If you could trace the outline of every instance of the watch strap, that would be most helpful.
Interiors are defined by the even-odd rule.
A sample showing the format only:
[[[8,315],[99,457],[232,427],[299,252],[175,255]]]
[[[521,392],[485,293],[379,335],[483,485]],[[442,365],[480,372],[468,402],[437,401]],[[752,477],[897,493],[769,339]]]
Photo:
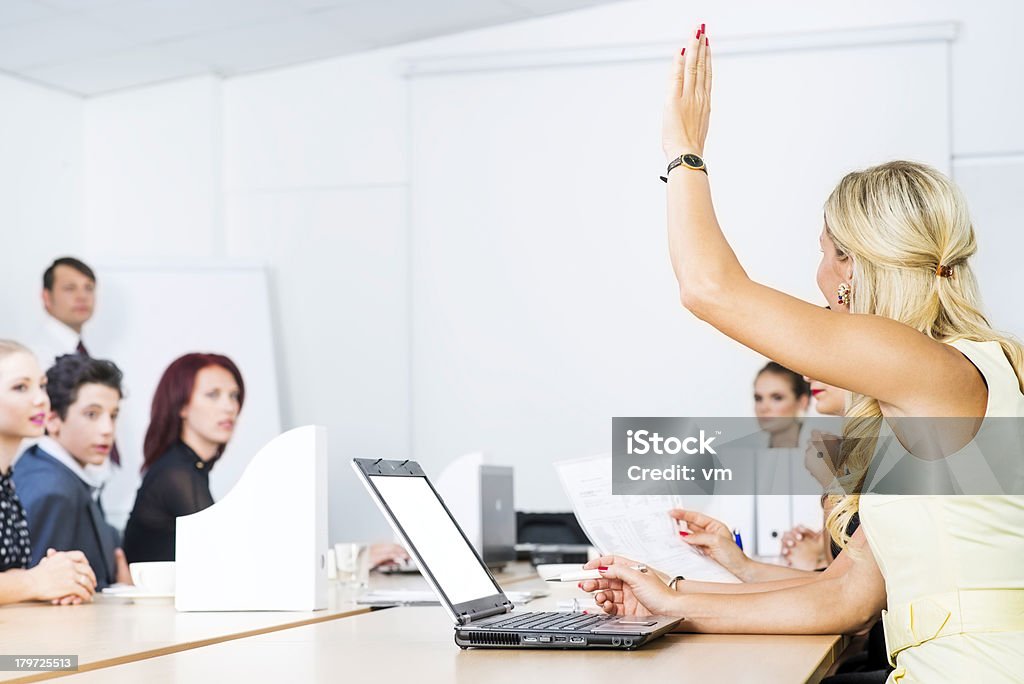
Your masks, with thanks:
[[[698,168],[690,166],[684,163],[684,158],[687,154],[683,154],[671,161],[668,165],[665,176],[660,176],[660,179],[667,184],[669,174],[678,166],[684,165],[689,169],[703,171],[707,176],[707,170],[705,165]]]

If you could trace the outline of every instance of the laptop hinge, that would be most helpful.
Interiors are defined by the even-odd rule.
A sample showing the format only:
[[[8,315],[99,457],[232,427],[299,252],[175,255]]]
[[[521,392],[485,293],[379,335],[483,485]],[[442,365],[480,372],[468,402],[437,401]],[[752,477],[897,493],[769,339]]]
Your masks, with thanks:
[[[513,610],[514,606],[512,602],[508,602],[494,608],[478,611],[474,613],[461,613],[456,617],[460,626],[465,626],[473,621],[510,612]]]

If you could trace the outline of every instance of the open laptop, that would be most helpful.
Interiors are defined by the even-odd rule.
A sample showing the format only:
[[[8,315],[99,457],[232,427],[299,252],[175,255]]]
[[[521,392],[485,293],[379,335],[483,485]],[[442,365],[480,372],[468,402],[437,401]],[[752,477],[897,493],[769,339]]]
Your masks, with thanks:
[[[514,611],[513,603],[507,598],[448,510],[418,463],[412,461],[353,459],[352,466],[376,503],[417,563],[422,573],[455,623],[455,642],[462,648],[591,648],[634,649],[672,629],[681,619],[667,616],[621,617],[575,613]]]

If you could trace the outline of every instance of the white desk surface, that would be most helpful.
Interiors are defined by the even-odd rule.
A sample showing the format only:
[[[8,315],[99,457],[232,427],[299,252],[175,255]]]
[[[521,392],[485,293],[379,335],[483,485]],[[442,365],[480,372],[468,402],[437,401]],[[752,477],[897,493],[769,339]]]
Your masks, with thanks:
[[[354,592],[329,581],[329,607],[325,610],[301,612],[177,612],[172,603],[138,604],[99,594],[91,604],[61,607],[38,603],[23,603],[0,607],[0,652],[9,655],[79,655],[79,671],[107,667],[283,629],[329,621],[369,612],[370,608],[354,603]],[[373,572],[370,585],[374,589],[429,589],[419,574],[383,576]],[[30,682],[73,674],[65,672],[0,672],[0,682]],[[496,576],[504,586],[537,576],[527,563],[510,566],[506,572]]]
[[[555,681],[582,682],[724,682],[731,684],[818,682],[842,648],[840,636],[719,635],[671,634],[633,652],[609,651],[460,650],[454,643],[451,619],[437,606],[387,609],[268,633],[70,676],[67,684],[110,683],[182,684],[231,678],[254,682],[352,682],[397,681],[514,684]],[[556,599],[580,595],[575,586],[545,585],[554,590],[551,598],[530,603],[528,609],[551,609]],[[536,588],[541,582],[523,583],[517,589]]]

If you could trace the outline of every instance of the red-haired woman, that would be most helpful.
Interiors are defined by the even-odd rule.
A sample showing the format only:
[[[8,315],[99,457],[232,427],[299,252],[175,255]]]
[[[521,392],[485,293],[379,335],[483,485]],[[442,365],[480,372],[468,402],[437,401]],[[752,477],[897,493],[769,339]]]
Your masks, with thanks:
[[[215,354],[191,353],[178,358],[166,369],[156,389],[151,410],[151,421],[144,440],[144,477],[125,531],[124,548],[129,562],[174,561],[176,518],[198,512],[212,505],[213,501],[209,486],[209,472],[233,434],[236,421],[244,401],[244,382],[236,365],[228,357]]]

